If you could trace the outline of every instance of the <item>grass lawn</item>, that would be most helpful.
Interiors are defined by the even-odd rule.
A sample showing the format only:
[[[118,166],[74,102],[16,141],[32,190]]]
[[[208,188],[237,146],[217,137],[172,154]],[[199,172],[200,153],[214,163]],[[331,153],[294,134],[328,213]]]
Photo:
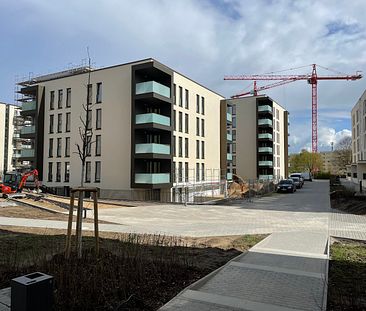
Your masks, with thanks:
[[[84,236],[84,246],[83,258],[79,260],[74,254],[69,260],[65,260],[63,253],[65,242],[65,234],[47,234],[24,233],[0,229],[0,288],[9,286],[10,279],[25,274],[38,271],[55,276],[55,296],[56,310],[156,310],[190,284],[211,272],[263,239],[265,235],[199,238],[182,238],[157,235],[116,234],[111,238],[101,238],[101,252],[99,258],[95,258],[93,249],[94,241],[92,237]],[[224,245],[224,249],[215,246]]]
[[[337,239],[337,241],[331,245],[331,259],[329,269],[328,296],[328,302],[327,311],[345,311],[347,310],[358,311],[366,310],[366,242],[341,239],[343,240]]]

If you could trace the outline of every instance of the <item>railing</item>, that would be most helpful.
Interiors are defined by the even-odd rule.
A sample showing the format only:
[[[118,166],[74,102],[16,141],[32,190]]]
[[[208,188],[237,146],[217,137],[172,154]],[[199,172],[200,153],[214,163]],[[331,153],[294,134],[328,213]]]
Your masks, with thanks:
[[[272,126],[273,123],[271,119],[258,119],[258,125],[268,125]]]
[[[261,105],[263,106],[258,106],[258,112],[272,112],[272,107],[268,105]]]
[[[144,114],[140,114],[136,115],[136,124],[141,124],[154,123],[163,125],[168,126],[170,126],[170,119],[169,117],[154,113],[148,113]]]
[[[227,141],[232,141],[232,134],[227,133]]]
[[[136,173],[135,176],[135,183],[142,184],[160,184],[169,183],[170,181],[170,174],[168,173]]]
[[[227,180],[232,180],[232,178],[233,174],[231,173],[227,173],[226,178],[227,176]]]
[[[273,175],[259,175],[259,179],[268,180],[269,180],[273,179]]]
[[[259,139],[271,139],[273,138],[272,134],[268,133],[259,133],[258,136]]]
[[[259,166],[273,166],[273,161],[260,161],[258,162]]]
[[[170,88],[159,83],[154,81],[148,81],[146,82],[137,83],[136,86],[136,95],[148,93],[156,93],[163,96],[170,98]]]
[[[227,121],[231,123],[232,123],[232,114],[227,112]]]
[[[233,157],[231,153],[227,153],[227,159],[228,161],[232,161]]]
[[[34,134],[35,132],[35,127],[34,125],[32,126],[26,126],[22,127],[21,132],[21,134]]]
[[[135,149],[135,153],[138,154],[152,153],[163,154],[170,154],[170,145],[161,144],[153,143],[145,143],[143,144],[136,144]]]
[[[267,152],[271,153],[273,152],[273,148],[271,147],[259,147],[258,150],[259,153],[267,153]]]
[[[34,149],[22,149],[21,152],[21,157],[34,157],[35,153]]]
[[[29,111],[36,110],[37,104],[36,106],[36,101],[30,101],[28,102],[24,102],[22,105],[22,111]]]

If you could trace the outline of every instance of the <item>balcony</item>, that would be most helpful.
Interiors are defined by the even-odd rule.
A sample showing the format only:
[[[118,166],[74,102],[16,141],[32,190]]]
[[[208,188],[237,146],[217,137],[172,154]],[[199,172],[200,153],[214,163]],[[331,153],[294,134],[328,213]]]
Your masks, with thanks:
[[[21,132],[21,134],[35,134],[35,126],[33,125],[31,126],[26,126],[22,127]]]
[[[232,139],[232,134],[227,133],[227,141],[230,141],[231,143]]]
[[[228,161],[232,161],[233,159],[233,157],[231,153],[227,153],[227,159]]]
[[[13,156],[11,157],[16,158],[20,158],[22,156],[21,153],[13,153]]]
[[[272,113],[272,107],[268,105],[261,105],[263,106],[258,106],[258,112],[267,112]]]
[[[27,101],[29,102],[24,102],[22,105],[22,111],[29,111],[36,110],[37,104],[36,106],[36,101]]]
[[[258,125],[267,125],[272,126],[273,123],[271,119],[258,119]]]
[[[227,122],[232,123],[232,114],[227,112],[226,117],[227,115]]]
[[[135,174],[135,183],[138,184],[163,184],[170,183],[170,174],[168,173],[139,173]]]
[[[21,157],[33,157],[35,156],[35,152],[34,149],[22,149],[21,152]]]
[[[142,144],[136,144],[135,149],[135,153],[138,154],[145,154],[149,153],[162,154],[170,154],[170,145],[161,144],[153,143],[146,143]]]
[[[153,113],[147,113],[145,114],[140,114],[136,115],[136,124],[143,124],[154,123],[166,126],[170,126],[170,118],[159,114]]]
[[[259,153],[271,153],[273,152],[273,148],[271,147],[259,147],[258,150]]]
[[[273,137],[271,133],[259,133],[258,135],[258,139],[272,139]]]
[[[136,95],[144,94],[149,93],[154,93],[170,98],[170,88],[159,83],[154,81],[148,81],[146,82],[137,83],[136,86]]]
[[[226,178],[228,180],[232,180],[233,174],[231,173],[227,173]]]
[[[273,164],[273,161],[259,161],[258,164],[260,166],[271,166],[272,168]]]
[[[265,180],[273,179],[273,175],[259,175],[259,179],[265,179],[263,180],[267,179]]]

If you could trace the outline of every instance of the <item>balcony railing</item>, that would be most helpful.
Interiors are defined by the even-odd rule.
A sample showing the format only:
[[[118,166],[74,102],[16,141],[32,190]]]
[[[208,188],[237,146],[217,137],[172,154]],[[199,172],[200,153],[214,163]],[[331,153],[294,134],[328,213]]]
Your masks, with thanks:
[[[273,148],[271,147],[259,147],[258,150],[259,153],[271,153],[273,152]]]
[[[231,153],[227,153],[227,159],[228,161],[232,161],[233,157]]]
[[[136,95],[150,93],[154,93],[170,98],[170,88],[157,82],[153,81],[146,81],[148,82],[144,82],[138,83],[136,85]]]
[[[273,179],[273,175],[259,175],[259,179],[268,179],[266,180],[270,179]]]
[[[272,139],[273,137],[271,133],[259,133],[258,136],[259,139]]]
[[[159,154],[170,154],[170,145],[161,144],[153,143],[145,143],[143,144],[136,144],[135,149],[135,153],[138,154],[154,153]]]
[[[35,132],[35,126],[33,125],[31,126],[26,126],[22,127],[21,132],[21,134],[34,134]]]
[[[273,166],[273,161],[260,161],[258,162],[259,166]]]
[[[34,149],[22,149],[21,152],[21,157],[34,157],[35,153]]]
[[[272,107],[268,105],[261,105],[263,106],[258,106],[258,112],[272,112]]]
[[[232,134],[227,133],[227,141],[230,141],[231,143],[232,139]]]
[[[232,123],[232,114],[228,112],[227,113],[227,121],[231,123]]]
[[[227,173],[227,180],[232,180],[233,174],[231,173]]]
[[[258,125],[267,125],[272,126],[272,124],[273,124],[271,119],[258,119]]]
[[[36,110],[36,101],[30,101],[28,102],[24,102],[22,105],[22,111],[29,111]]]
[[[136,115],[136,124],[141,124],[154,123],[167,126],[170,126],[170,118],[159,114],[153,113],[147,113],[145,114],[140,114]]]
[[[135,183],[140,184],[162,184],[169,183],[170,181],[170,174],[168,173],[138,173],[136,174],[135,175]]]

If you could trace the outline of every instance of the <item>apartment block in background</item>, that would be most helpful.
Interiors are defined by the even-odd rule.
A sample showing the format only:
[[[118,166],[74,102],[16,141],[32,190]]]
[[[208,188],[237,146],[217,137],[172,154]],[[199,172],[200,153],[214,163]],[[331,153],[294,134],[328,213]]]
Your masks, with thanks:
[[[360,98],[356,104],[353,108],[351,113],[352,125],[352,163],[350,167],[351,171],[351,178],[353,182],[358,183],[361,181],[364,187],[366,187],[366,90]]]
[[[82,105],[90,102],[91,112],[88,116],[89,124],[93,131],[92,144],[88,151],[84,184],[88,186],[99,187],[101,196],[112,198],[166,199],[171,196],[175,201],[192,200],[198,190],[202,193],[206,191],[205,185],[213,180],[220,181],[221,176],[220,157],[220,102],[223,97],[153,59],[147,59],[139,61],[98,69],[83,67],[38,77],[22,82],[23,106],[22,114],[26,121],[21,133],[22,137],[30,139],[30,148],[22,150],[22,156],[41,172],[42,183],[59,194],[67,194],[69,188],[80,185],[81,167],[77,151],[76,144],[81,142],[78,129],[83,126],[79,117],[85,115]],[[87,86],[89,72],[91,81]],[[213,191],[211,185],[208,191]]]
[[[18,137],[19,133],[17,130],[15,120],[19,113],[21,109],[17,106],[0,102],[0,124],[3,126],[0,126],[0,175],[2,176],[4,172],[14,170],[14,161],[21,155],[17,151],[17,146],[16,141]]]
[[[229,175],[234,174],[243,179],[263,179],[286,178],[288,175],[288,112],[268,96],[255,96],[221,101],[222,105],[228,109],[232,116],[232,121],[227,127],[227,139],[226,143],[227,153],[227,172]]]

